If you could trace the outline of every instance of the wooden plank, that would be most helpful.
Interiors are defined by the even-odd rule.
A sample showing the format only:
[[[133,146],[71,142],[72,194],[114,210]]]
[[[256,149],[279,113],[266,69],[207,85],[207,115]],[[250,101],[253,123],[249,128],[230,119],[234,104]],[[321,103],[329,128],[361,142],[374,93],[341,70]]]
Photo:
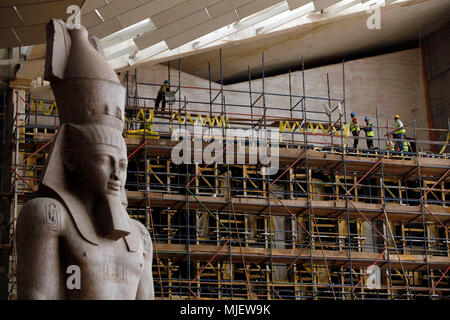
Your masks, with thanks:
[[[350,262],[348,250],[339,251],[331,250],[312,250],[311,252],[302,248],[288,249],[277,249],[248,247],[226,246],[217,254],[218,246],[204,245],[190,245],[189,253],[192,261],[208,261],[216,254],[216,262],[225,259],[230,259],[229,255],[231,251],[231,259],[233,263],[242,262],[242,255],[246,262],[270,264],[268,257],[272,257],[274,263],[290,264],[295,260],[297,264],[301,264],[310,261],[311,255],[315,264],[324,264],[325,257],[329,266],[342,266]],[[406,270],[419,270],[421,265],[425,265],[425,255],[402,255],[392,254],[388,256],[391,262],[391,268],[401,268],[400,260]],[[159,258],[176,257],[182,260],[187,254],[187,246],[183,244],[175,244],[157,243],[158,253]],[[352,265],[355,267],[366,267],[372,264],[378,258],[380,253],[364,252],[352,252]],[[428,263],[430,268],[437,270],[445,270],[450,264],[450,257],[429,257]],[[380,268],[388,268],[388,263],[383,263],[388,257],[382,258],[379,264]]]
[[[267,199],[245,198],[239,198],[233,197],[231,200],[233,205],[230,210],[251,214],[269,215],[269,202]],[[291,214],[302,215],[306,215],[307,202],[306,199],[299,199],[295,200],[285,199],[283,201],[284,206],[274,199],[271,199],[270,214],[273,215],[290,216]],[[391,221],[409,221],[413,219],[421,218],[422,212],[420,206],[407,206],[391,203],[386,203],[386,211]],[[327,217],[336,218],[336,216],[346,211],[345,201],[336,201],[312,200],[311,205],[315,215],[319,217]],[[147,195],[153,207],[168,208],[166,207],[185,208],[186,204],[186,196],[177,194],[165,194],[157,192],[149,192]],[[357,209],[369,219],[384,220],[383,212],[381,204],[371,204],[358,202],[354,204]],[[228,210],[229,203],[227,197],[196,196],[209,210]],[[436,205],[430,205],[426,207],[437,217],[445,223],[450,220],[450,208]],[[145,193],[137,191],[127,191],[127,195],[130,207],[139,205],[145,198]],[[189,207],[191,210],[200,209],[204,207],[193,197],[189,196]],[[350,205],[349,208],[349,214],[352,219],[365,219],[362,215]],[[424,216],[426,221],[435,222],[434,217],[425,211]]]

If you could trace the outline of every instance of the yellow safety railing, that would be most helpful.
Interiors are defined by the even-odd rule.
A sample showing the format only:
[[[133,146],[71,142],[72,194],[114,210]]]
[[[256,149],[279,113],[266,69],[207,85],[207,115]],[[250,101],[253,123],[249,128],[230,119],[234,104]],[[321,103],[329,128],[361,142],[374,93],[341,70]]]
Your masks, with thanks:
[[[308,122],[306,126],[306,132],[310,132],[315,135],[320,129],[323,135],[330,135],[332,134],[339,137],[343,134],[345,138],[345,145],[347,145],[347,139],[350,135],[350,129],[348,124],[343,124],[339,130],[333,125],[326,124],[320,123],[316,123]],[[279,125],[280,137],[280,141],[282,141],[281,137],[282,133],[293,133],[297,130],[300,133],[305,133],[305,128],[304,130],[303,122],[297,121],[291,121],[285,120],[287,121],[280,121]]]
[[[210,115],[203,116],[200,114],[195,115],[197,116],[192,117],[190,113],[186,113],[182,118],[178,112],[174,112],[171,117],[170,124],[170,129],[173,133],[173,120],[177,120],[180,125],[184,125],[187,119],[192,125],[202,124],[202,126],[209,125],[209,127],[221,127],[225,128],[229,127],[229,118],[223,116],[217,117],[219,116],[208,116]]]
[[[450,131],[448,132],[447,133],[447,137],[446,141],[444,145],[440,151],[439,154],[443,154],[449,142],[450,138]]]
[[[144,133],[144,129],[138,129],[136,130],[127,130],[126,137],[129,138],[140,138],[144,137],[144,135],[148,137],[150,139],[159,139],[159,133],[155,131],[152,129],[146,129]]]
[[[145,131],[142,129],[132,130],[128,130],[126,136],[129,138],[136,137],[141,139],[144,135],[149,137],[151,139],[159,139],[159,134],[158,132],[153,130],[153,127],[155,123],[155,120],[154,111],[149,109],[148,116],[147,118],[145,110],[141,108],[138,112],[135,119],[131,120],[129,120],[126,116],[124,121],[128,122],[132,122],[137,120],[140,121],[145,121],[146,127]]]
[[[54,101],[47,109],[44,102],[43,101],[39,101],[31,100],[29,106],[30,104],[30,109],[33,114],[37,113],[40,111],[46,115],[50,115],[53,113],[57,113],[58,111],[56,103],[56,101]]]

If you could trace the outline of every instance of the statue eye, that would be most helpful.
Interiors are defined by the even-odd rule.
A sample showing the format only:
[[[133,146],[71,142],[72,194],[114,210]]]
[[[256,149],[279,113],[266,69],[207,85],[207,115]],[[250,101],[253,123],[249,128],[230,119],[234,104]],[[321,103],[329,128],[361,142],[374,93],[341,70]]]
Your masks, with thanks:
[[[96,160],[97,163],[102,165],[103,164],[107,163],[108,159],[104,156],[98,156],[97,155]]]
[[[120,170],[125,171],[127,168],[127,162],[124,160],[122,160],[119,162],[119,166]]]

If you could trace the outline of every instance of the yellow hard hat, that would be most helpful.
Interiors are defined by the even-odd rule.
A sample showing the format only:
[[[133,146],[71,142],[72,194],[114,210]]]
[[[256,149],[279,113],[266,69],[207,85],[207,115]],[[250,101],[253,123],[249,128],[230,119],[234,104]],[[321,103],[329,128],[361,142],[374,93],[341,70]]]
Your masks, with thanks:
[[[399,118],[399,115],[395,115],[394,118],[395,120],[395,118]]]

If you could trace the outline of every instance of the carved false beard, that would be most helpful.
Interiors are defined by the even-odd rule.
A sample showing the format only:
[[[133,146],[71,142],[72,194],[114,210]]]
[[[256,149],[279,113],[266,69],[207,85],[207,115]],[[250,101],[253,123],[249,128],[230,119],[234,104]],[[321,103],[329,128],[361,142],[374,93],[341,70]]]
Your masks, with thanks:
[[[96,202],[93,215],[101,235],[104,237],[115,241],[129,234],[131,231],[129,223],[128,215],[123,205],[120,195],[110,195],[106,194],[101,196]]]

